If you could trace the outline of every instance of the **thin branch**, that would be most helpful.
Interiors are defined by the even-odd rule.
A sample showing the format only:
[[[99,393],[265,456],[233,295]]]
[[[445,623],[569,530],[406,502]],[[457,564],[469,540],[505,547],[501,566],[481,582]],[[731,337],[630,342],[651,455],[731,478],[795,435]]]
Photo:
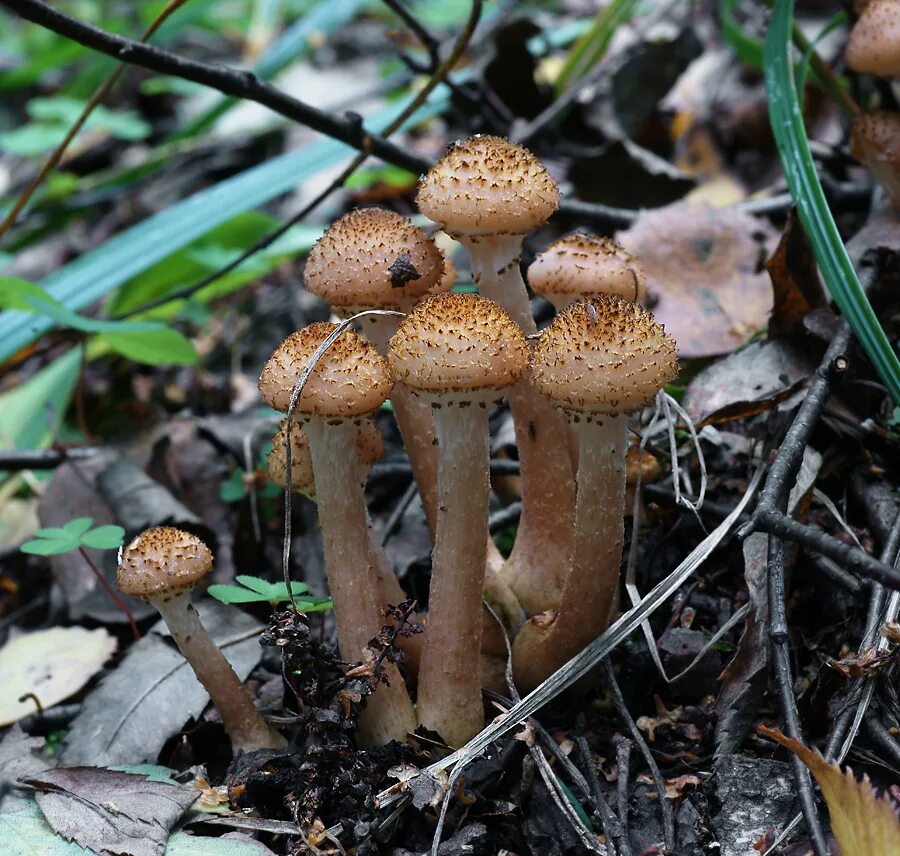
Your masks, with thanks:
[[[429,72],[433,73],[440,67],[440,46],[438,41],[404,4],[402,0],[382,0],[382,2],[398,16],[406,26],[417,38],[429,55],[430,63]]]
[[[35,177],[19,196],[0,226],[0,238],[10,229],[37,189],[62,160],[66,150],[94,110],[113,89],[127,67],[126,63],[122,62],[102,85],[96,90],[62,140],[48,157]],[[141,36],[140,41],[145,43],[173,13],[183,6],[186,0],[170,0]]]
[[[429,161],[378,136],[369,135],[355,118],[333,116],[293,97],[265,82],[251,72],[213,63],[206,63],[183,57],[163,49],[113,34],[67,15],[39,0],[0,0],[0,4],[23,18],[126,64],[139,66],[163,75],[171,75],[210,87],[224,94],[256,102],[271,109],[275,112],[359,150],[363,150],[417,173],[430,168]]]
[[[78,552],[89,567],[99,583],[109,597],[115,605],[126,617],[130,625],[133,636],[136,641],[141,639],[141,635],[134,617],[130,609],[113,588],[105,576],[99,569],[82,546],[78,546]]]

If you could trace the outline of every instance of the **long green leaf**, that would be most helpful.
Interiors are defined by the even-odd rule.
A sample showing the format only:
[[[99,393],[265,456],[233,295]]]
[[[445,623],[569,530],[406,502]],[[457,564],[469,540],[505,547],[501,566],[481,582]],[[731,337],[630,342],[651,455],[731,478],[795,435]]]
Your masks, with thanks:
[[[128,229],[49,276],[41,284],[53,297],[72,310],[79,310],[103,298],[111,291],[229,219],[263,204],[352,153],[351,147],[330,139],[321,139],[295,151],[278,156],[179,202]],[[0,363],[54,326],[51,320],[16,311],[0,313]],[[406,125],[414,125],[440,113],[448,103],[448,89],[440,86]],[[393,104],[374,115],[366,124],[376,132],[387,125],[406,105]]]
[[[765,44],[765,80],[771,123],[789,188],[805,230],[811,242],[823,278],[835,302],[875,367],[896,403],[900,403],[900,363],[860,284],[828,206],[812,159],[800,109],[790,56],[793,0],[777,0]]]

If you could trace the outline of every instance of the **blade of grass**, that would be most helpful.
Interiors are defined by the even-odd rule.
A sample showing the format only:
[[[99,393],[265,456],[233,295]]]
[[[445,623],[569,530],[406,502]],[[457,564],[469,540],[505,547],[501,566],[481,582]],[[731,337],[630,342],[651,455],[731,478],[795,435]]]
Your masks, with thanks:
[[[790,56],[793,9],[793,0],[777,0],[765,44],[765,60],[764,71],[771,124],[781,159],[787,183],[805,230],[812,244],[818,265],[829,291],[896,403],[900,403],[900,363],[860,284],[828,206],[812,158],[800,109]]]

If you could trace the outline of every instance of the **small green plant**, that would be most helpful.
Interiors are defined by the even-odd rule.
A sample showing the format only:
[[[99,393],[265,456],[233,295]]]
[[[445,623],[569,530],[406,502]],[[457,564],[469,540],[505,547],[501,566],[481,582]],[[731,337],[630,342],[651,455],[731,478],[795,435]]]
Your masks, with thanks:
[[[125,532],[122,527],[114,525],[93,526],[94,520],[88,516],[71,520],[61,527],[40,528],[35,534],[35,538],[24,543],[21,547],[22,552],[35,555],[47,556],[63,554],[84,548],[99,549],[117,549],[122,546]]]
[[[284,582],[272,583],[252,575],[238,575],[235,580],[240,585],[226,584],[216,584],[209,587],[209,594],[223,603],[228,604],[267,602],[273,607],[292,600],[292,593],[297,609],[303,612],[325,611],[332,608],[331,598],[308,595],[308,585],[300,582],[291,582],[291,595]]]

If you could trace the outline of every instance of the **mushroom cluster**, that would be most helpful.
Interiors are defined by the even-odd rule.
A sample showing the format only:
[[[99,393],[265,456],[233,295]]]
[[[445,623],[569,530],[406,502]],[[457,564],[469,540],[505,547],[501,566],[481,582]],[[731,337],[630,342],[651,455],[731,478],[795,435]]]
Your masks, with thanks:
[[[467,248],[478,294],[453,291],[456,271],[427,233],[396,213],[372,207],[352,211],[334,223],[309,253],[304,285],[344,318],[357,315],[358,330],[320,322],[301,328],[279,344],[262,370],[258,386],[266,404],[289,415],[277,431],[269,461],[270,476],[316,502],[340,654],[349,663],[372,660],[371,642],[406,595],[372,529],[364,492],[365,479],[384,444],[371,416],[390,397],[433,539],[431,582],[420,634],[398,640],[405,658],[379,661],[382,678],[364,704],[358,739],[369,747],[410,738],[419,728],[458,748],[484,727],[483,687],[502,688],[510,639],[514,680],[521,690],[533,689],[606,628],[615,609],[623,540],[629,415],[643,408],[678,371],[675,344],[642,305],[646,279],[638,261],[608,239],[582,234],[568,235],[540,253],[528,271],[532,290],[557,306],[557,317],[539,334],[520,265],[522,239],[547,221],[558,207],[558,186],[531,152],[502,138],[477,136],[453,146],[419,184],[420,210]],[[170,624],[174,637],[209,690],[237,749],[284,747],[284,739],[264,721],[222,655],[197,668],[195,647],[211,647],[184,592],[209,570],[212,556],[194,537],[174,530],[144,533],[123,555],[120,571],[122,589],[151,599]],[[505,560],[488,533],[490,415],[508,397],[521,467],[522,514],[513,549]]]

